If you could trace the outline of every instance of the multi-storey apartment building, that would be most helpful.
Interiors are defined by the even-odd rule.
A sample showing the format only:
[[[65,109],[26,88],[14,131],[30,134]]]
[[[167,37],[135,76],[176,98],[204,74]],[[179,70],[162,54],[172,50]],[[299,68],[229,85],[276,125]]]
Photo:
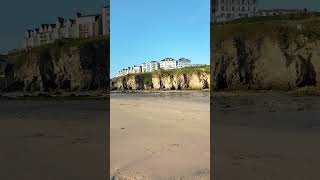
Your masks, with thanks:
[[[164,70],[176,69],[177,67],[177,61],[175,59],[171,58],[166,58],[160,61],[160,68]]]
[[[257,11],[257,0],[212,0],[211,3],[211,20],[215,22],[221,22],[240,18],[251,17],[256,15]]]
[[[142,67],[140,66],[134,66],[132,69],[132,73],[135,74],[142,73]]]
[[[161,70],[170,70],[180,68],[188,67],[192,67],[191,62],[191,61],[185,58],[181,58],[178,60],[176,60],[172,58],[166,58],[162,60],[161,59],[160,63],[156,61],[151,61],[144,63],[141,64],[141,66],[135,66],[126,68],[128,69],[123,69],[119,71],[118,70],[117,77],[122,76],[130,74],[146,73]]]
[[[188,59],[184,58],[179,58],[181,59],[177,60],[177,68],[182,68],[189,67],[191,63],[192,62]]]
[[[25,30],[24,42],[23,44],[24,48],[34,47],[52,43],[56,40],[60,39],[81,38],[86,38],[91,37],[108,35],[110,27],[109,23],[110,21],[110,10],[109,6],[105,6],[107,7],[101,8],[101,14],[85,15],[78,13],[74,19],[66,19],[62,17],[58,17],[55,24],[43,24],[38,28],[30,30]]]
[[[151,62],[147,62],[146,65],[146,72],[151,72],[156,71],[160,69],[160,64],[156,61],[149,61]]]
[[[110,0],[107,0],[107,5],[105,7],[101,9],[102,19],[103,35],[108,35],[110,32]]]
[[[141,66],[142,70],[142,74],[143,73],[147,72],[147,63],[143,63]]]

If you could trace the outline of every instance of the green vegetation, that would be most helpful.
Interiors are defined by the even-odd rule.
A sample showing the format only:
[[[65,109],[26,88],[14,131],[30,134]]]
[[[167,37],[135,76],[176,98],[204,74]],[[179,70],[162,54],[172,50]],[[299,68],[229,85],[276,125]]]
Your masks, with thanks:
[[[298,96],[320,96],[320,89],[317,87],[304,87],[299,89],[298,89],[292,92],[290,92],[291,95]]]
[[[140,75],[142,79],[143,83],[143,84],[147,85],[151,85],[152,83],[152,74],[150,73],[144,73]]]
[[[235,37],[249,40],[256,39],[259,37],[267,36],[271,38],[278,38],[279,34],[286,33],[288,36],[289,40],[294,37],[299,33],[303,33],[311,38],[320,38],[320,13],[299,13],[297,14],[290,14],[273,16],[257,17],[248,18],[231,21],[227,23],[221,24],[211,24],[211,37],[213,37],[215,41],[224,40],[231,40]],[[298,28],[299,25],[302,28]]]
[[[155,71],[151,73],[144,73],[132,75],[127,75],[113,78],[114,81],[116,81],[120,79],[121,78],[126,78],[126,79],[132,76],[140,76],[143,80],[144,83],[148,83],[152,81],[152,77],[153,75],[157,75],[164,76],[162,75],[168,76],[172,75],[185,74],[200,73],[204,72],[209,74],[210,72],[210,66],[208,65],[204,65],[206,66],[192,67],[188,67],[179,69],[169,70],[163,70]]]
[[[179,69],[171,70],[162,70],[153,72],[153,74],[162,75],[169,75],[186,74],[198,73],[203,72],[210,73],[210,66],[208,65],[204,66],[194,67],[188,67]]]
[[[24,62],[27,57],[28,56],[24,53],[20,53],[18,54],[17,54],[15,62],[15,64],[14,68],[17,70],[21,68]]]
[[[74,39],[66,39],[56,40],[54,43],[32,48],[32,49],[27,52],[24,50],[19,51],[13,54],[10,54],[11,57],[14,57],[15,61],[15,69],[19,69],[27,59],[31,59],[27,57],[35,56],[39,56],[42,54],[52,54],[54,60],[58,60],[60,57],[64,48],[65,49],[72,47],[79,48],[85,47],[89,45],[100,43],[104,43],[108,40],[104,37],[96,37],[92,38]]]

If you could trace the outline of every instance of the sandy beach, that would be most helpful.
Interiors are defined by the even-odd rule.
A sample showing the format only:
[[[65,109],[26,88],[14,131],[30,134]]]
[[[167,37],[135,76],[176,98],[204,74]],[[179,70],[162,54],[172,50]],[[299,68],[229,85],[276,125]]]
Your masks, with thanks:
[[[31,180],[71,180],[106,179],[107,171],[106,141],[107,135],[106,125],[107,121],[107,102],[104,100],[90,100],[86,99],[80,100],[69,100],[65,101],[52,99],[41,100],[33,99],[18,99],[12,100],[4,99],[0,99],[0,140],[1,144],[0,153],[0,179],[7,180],[15,180],[20,179]]]
[[[185,93],[163,93],[112,93],[110,98],[111,106],[111,175],[115,177],[127,177],[145,179],[209,179],[210,171],[210,112],[209,93],[199,93],[195,92]]]
[[[215,128],[212,132],[214,153],[213,160],[214,168],[212,168],[213,178],[221,180],[282,180],[286,179],[295,180],[316,180],[320,179],[320,174],[318,168],[320,160],[320,117],[320,96],[296,96],[283,93],[272,92],[274,93],[215,93],[213,97],[212,115]]]

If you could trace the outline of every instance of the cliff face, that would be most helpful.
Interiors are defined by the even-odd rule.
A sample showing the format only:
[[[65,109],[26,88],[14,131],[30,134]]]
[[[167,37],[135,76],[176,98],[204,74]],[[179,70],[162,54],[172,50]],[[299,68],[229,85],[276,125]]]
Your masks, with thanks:
[[[14,80],[13,68],[13,64],[10,64],[8,61],[7,56],[1,55],[0,56],[0,90],[2,86],[3,87],[6,87],[8,83],[9,83]]]
[[[222,89],[244,90],[247,89],[292,89],[305,86],[320,86],[320,34],[317,29],[312,29],[308,26],[312,23],[304,21],[291,23],[295,25],[263,25],[247,24],[248,28],[257,28],[244,33],[244,25],[220,25],[216,32],[213,26],[212,51],[213,56],[211,57],[212,73],[213,78],[212,81],[213,89],[217,90]],[[231,26],[238,32],[230,33],[227,37],[222,33],[223,29],[227,29]],[[258,25],[262,29],[257,29]],[[241,28],[236,26],[242,26]]]
[[[166,71],[162,71],[151,73],[131,75],[115,78],[114,78],[112,83],[113,87],[117,90],[183,90],[192,89],[197,90],[204,89],[208,89],[210,85],[210,73],[208,70],[209,67],[204,67],[202,68],[189,68],[177,70]]]
[[[107,87],[107,54],[107,43],[104,39],[102,40],[88,41],[88,42],[77,44],[62,44],[59,42],[49,46],[34,49],[28,52],[20,52],[19,54],[11,55],[10,62],[13,62],[14,68],[13,67],[14,79],[6,87],[2,87],[2,91],[10,91],[14,90],[19,91],[40,91],[44,92],[57,91],[83,91],[103,89]]]

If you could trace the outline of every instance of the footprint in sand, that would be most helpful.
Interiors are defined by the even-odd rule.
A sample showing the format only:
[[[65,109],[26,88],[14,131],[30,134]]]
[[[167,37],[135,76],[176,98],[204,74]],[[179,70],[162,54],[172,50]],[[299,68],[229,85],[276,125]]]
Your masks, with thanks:
[[[166,143],[165,148],[167,152],[171,152],[182,151],[183,147],[183,145],[181,144],[167,144]]]

